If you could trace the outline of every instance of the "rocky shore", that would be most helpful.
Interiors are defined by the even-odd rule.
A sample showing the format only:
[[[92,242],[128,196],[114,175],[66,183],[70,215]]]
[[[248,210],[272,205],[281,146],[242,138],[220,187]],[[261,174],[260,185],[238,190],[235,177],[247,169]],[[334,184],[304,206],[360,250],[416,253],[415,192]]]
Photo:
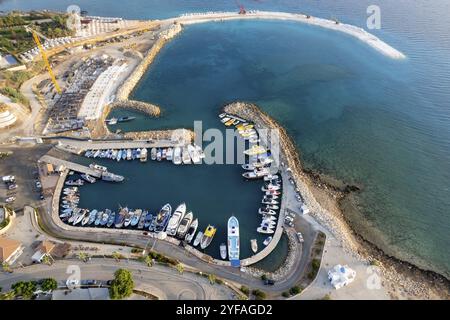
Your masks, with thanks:
[[[357,186],[349,186],[337,187],[323,181],[319,174],[303,170],[297,148],[285,129],[257,106],[250,103],[236,102],[224,106],[223,111],[235,115],[255,123],[256,128],[278,129],[279,133],[280,147],[280,158],[292,171],[292,175],[303,197],[306,204],[310,209],[310,215],[339,241],[345,251],[350,253],[360,260],[379,267],[392,298],[423,299],[449,299],[450,281],[437,273],[423,270],[413,265],[389,256],[354,232],[349,226],[339,205],[341,200],[345,198],[349,193],[360,190]]]
[[[116,100],[116,101],[106,107],[105,113],[108,114],[114,109],[117,108],[127,109],[137,111],[152,117],[158,117],[161,115],[161,111],[160,107],[149,103],[140,101],[132,100]]]

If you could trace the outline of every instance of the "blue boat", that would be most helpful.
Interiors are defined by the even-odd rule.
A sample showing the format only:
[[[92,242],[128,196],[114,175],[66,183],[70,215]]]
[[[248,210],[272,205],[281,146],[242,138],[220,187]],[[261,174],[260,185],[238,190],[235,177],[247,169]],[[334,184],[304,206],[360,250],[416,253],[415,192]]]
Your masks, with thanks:
[[[240,247],[239,228],[239,224],[238,220],[235,216],[231,216],[228,221],[228,256],[232,267],[239,267],[240,265],[239,254],[240,256]]]
[[[144,222],[144,227],[145,229],[149,228],[153,220],[153,216],[150,212],[144,211],[145,214],[146,212],[146,214]]]
[[[172,209],[170,205],[171,204],[167,204],[162,207],[162,208],[156,217],[154,225],[154,231],[156,232],[160,232],[164,231],[168,223],[169,219],[171,215]]]

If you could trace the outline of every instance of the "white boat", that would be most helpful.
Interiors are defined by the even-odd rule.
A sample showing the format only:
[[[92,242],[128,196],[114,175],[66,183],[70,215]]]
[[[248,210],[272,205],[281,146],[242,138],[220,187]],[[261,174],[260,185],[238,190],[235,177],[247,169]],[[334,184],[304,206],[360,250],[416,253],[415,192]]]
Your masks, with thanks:
[[[240,245],[239,224],[238,220],[235,216],[231,216],[228,221],[228,232],[227,236],[228,240],[228,257],[232,267],[239,267],[240,265],[239,254],[240,256]]]
[[[177,232],[177,230],[183,218],[186,213],[186,205],[187,204],[183,203],[178,206],[169,220],[166,230],[167,234],[171,236],[175,236]]]
[[[264,177],[264,181],[268,181],[277,180],[279,179],[279,176],[277,175],[268,175]]]
[[[278,210],[279,208],[279,206],[275,205],[266,205],[265,209],[266,208],[267,209],[274,210]]]
[[[189,155],[191,159],[194,164],[198,164],[201,163],[201,160],[199,155],[195,147],[191,145],[188,145],[187,147]]]
[[[266,225],[262,226],[261,226],[257,228],[257,232],[259,233],[268,234],[273,234],[274,232],[274,230],[268,226]]]
[[[174,150],[173,155],[173,160],[172,160],[175,165],[180,165],[182,163],[182,159],[181,155],[182,151],[180,147],[176,147]]]
[[[259,179],[269,174],[269,170],[265,168],[264,168],[257,170],[256,168],[254,171],[250,172],[246,172],[242,174],[243,177],[247,179]]]
[[[74,226],[80,223],[85,217],[87,213],[84,209],[83,211],[80,212],[77,216],[73,223]]]
[[[203,232],[201,231],[200,230],[197,234],[197,235],[193,243],[194,248],[195,247],[198,246],[201,241],[201,240],[203,236]]]
[[[118,161],[119,163],[122,158],[122,150],[119,150],[117,154],[116,161],[117,159],[117,163]]]
[[[225,123],[229,121],[231,119],[229,117],[225,117],[220,120],[222,123]]]
[[[81,178],[82,178],[88,182],[91,183],[91,184],[96,182],[96,179],[87,174],[81,174]]]
[[[182,152],[182,160],[183,164],[191,164],[191,158],[189,154],[188,149],[187,147],[183,147]]]
[[[260,189],[264,192],[271,191],[276,191],[280,190],[281,187],[280,186],[270,185],[267,187],[264,186]]]
[[[261,204],[262,202],[262,204],[271,205],[275,205],[279,204],[279,202],[275,200],[262,200]]]
[[[99,165],[97,164],[93,163],[89,165],[89,169],[90,168],[94,170],[98,170],[104,172],[108,171],[107,170],[107,167]]]
[[[225,243],[221,243],[220,248],[220,254],[221,258],[225,260],[227,256],[227,247]]]
[[[219,118],[223,119],[227,114],[225,113],[221,113],[220,115],[219,113]]]
[[[257,239],[252,239],[250,240],[251,242],[251,248],[254,253],[256,253],[258,250]]]
[[[90,214],[87,213],[89,213],[88,209],[85,213],[83,220],[81,221],[81,225],[84,226],[89,222],[90,218]]]
[[[270,236],[264,240],[263,244],[266,246],[271,242],[273,238],[271,237],[273,236]]]
[[[123,226],[126,227],[128,227],[131,223],[132,220],[134,216],[134,211],[129,211],[127,216],[125,218]]]
[[[157,154],[157,152],[156,148],[152,148],[151,151],[151,160],[154,160],[152,161],[156,160]]]
[[[259,214],[272,215],[276,215],[276,212],[273,210],[269,209],[259,208],[258,212]]]
[[[166,152],[166,158],[168,161],[172,161],[173,159],[173,152],[174,152],[173,148],[171,148],[169,147]]]
[[[275,216],[271,215],[266,215],[264,214],[262,218],[263,218],[264,221],[276,221],[277,219]]]
[[[159,147],[157,150],[156,156],[156,160],[158,161],[161,161],[162,159],[162,151]]]
[[[189,229],[189,227],[192,222],[193,218],[193,214],[192,212],[188,212],[181,221],[177,231],[177,237],[180,239],[184,239],[185,236]]]
[[[185,238],[186,242],[190,243],[194,237],[196,230],[197,232],[198,224],[198,219],[195,219],[190,225],[186,235]]]
[[[141,162],[146,162],[147,160],[148,152],[146,148],[144,148],[141,150],[140,161]]]

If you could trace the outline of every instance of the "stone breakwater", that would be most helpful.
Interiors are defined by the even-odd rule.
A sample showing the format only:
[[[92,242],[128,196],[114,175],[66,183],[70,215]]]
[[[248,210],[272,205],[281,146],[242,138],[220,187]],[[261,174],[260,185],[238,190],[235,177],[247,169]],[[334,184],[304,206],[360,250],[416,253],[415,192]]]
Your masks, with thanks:
[[[133,72],[130,76],[118,90],[116,96],[118,100],[127,100],[129,96],[156,57],[159,52],[169,40],[173,38],[182,31],[182,26],[179,24],[173,24],[169,29],[161,32],[158,39],[152,47],[147,53],[144,58],[139,65],[135,68]]]
[[[287,133],[285,129],[269,116],[260,110],[256,105],[247,103],[237,102],[225,106],[224,111],[228,113],[233,114],[252,122],[258,127],[278,130],[279,134],[280,148],[280,159],[292,170],[291,175],[300,191],[304,199],[305,204],[310,208],[311,214],[318,222],[338,239],[344,248],[355,254],[358,254],[358,247],[356,243],[350,235],[351,233],[347,225],[341,218],[336,216],[321,206],[316,199],[311,189],[313,183],[308,175],[302,169],[300,158],[295,145]]]
[[[137,111],[153,117],[158,117],[161,115],[161,111],[160,107],[149,103],[140,101],[132,100],[117,100],[107,106],[106,114],[109,114],[113,109],[118,108],[128,109]]]

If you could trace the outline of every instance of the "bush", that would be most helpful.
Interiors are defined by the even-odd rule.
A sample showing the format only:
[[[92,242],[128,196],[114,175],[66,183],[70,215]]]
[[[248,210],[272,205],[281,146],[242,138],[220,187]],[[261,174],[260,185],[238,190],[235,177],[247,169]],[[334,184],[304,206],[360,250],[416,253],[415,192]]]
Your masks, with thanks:
[[[142,249],[136,248],[132,248],[131,251],[131,253],[142,253]]]
[[[151,251],[149,254],[150,257],[160,263],[163,263],[175,266],[179,264],[179,263],[180,262],[175,259],[170,258],[158,253]]]
[[[52,291],[56,289],[57,289],[58,285],[56,280],[51,278],[46,278],[48,279],[44,279],[41,284],[41,289],[44,291]]]
[[[266,293],[261,290],[257,289],[256,289],[252,291],[252,294],[255,296],[256,300],[264,300],[266,297]]]
[[[241,286],[240,291],[247,295],[249,295],[250,291],[248,287],[244,286]]]
[[[290,293],[286,291],[282,293],[282,296],[286,298],[290,297]]]
[[[30,103],[29,102],[25,96],[19,91],[11,87],[8,87],[8,86],[1,89],[0,88],[0,93],[1,93],[9,97],[13,103],[20,103],[24,105],[28,105]]]
[[[302,288],[298,286],[295,286],[293,287],[289,290],[290,295],[291,294],[292,295],[296,295],[302,292]]]
[[[134,283],[131,272],[125,269],[118,269],[114,275],[115,277],[111,284],[109,291],[110,291],[110,298],[114,300],[121,299],[129,297],[132,293],[134,288]]]
[[[31,299],[35,291],[37,286],[35,281],[31,281],[25,282],[26,281],[21,281],[12,285],[11,288],[13,289],[15,296],[20,296],[24,298],[25,299]]]
[[[261,280],[266,281],[267,280],[267,276],[268,275],[264,274],[261,276]]]

